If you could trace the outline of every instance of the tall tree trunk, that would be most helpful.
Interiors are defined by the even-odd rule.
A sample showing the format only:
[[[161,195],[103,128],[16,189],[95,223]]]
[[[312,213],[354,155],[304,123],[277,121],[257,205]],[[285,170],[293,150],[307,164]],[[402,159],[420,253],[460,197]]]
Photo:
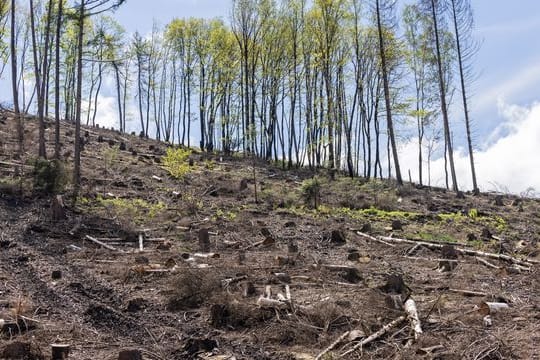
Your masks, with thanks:
[[[24,152],[24,129],[23,118],[21,114],[20,114],[17,78],[18,69],[17,64],[16,32],[15,30],[16,20],[16,0],[11,0],[11,33],[10,37],[11,59],[12,81],[13,103],[14,107],[14,111],[17,118],[17,126],[18,148],[18,156],[21,157]]]
[[[383,80],[383,84],[385,99],[386,114],[387,118],[388,135],[390,139],[395,170],[396,174],[396,178],[398,185],[403,185],[398,157],[397,149],[392,118],[391,101],[389,85],[387,63],[383,32],[380,11],[380,1],[376,0],[376,12],[378,32],[379,42],[379,46],[381,61],[381,68]]]
[[[439,83],[441,102],[441,109],[443,117],[445,137],[445,139],[450,167],[451,176],[453,185],[453,189],[456,193],[459,191],[454,162],[452,142],[450,129],[448,116],[448,112],[446,98],[446,89],[444,79],[442,61],[440,48],[440,44],[437,14],[435,0],[431,0],[431,6],[434,30],[435,35],[437,60]]]
[[[460,81],[465,120],[467,139],[468,146],[473,188],[473,193],[478,194],[479,192],[477,181],[472,140],[470,121],[466,88],[465,83],[464,65],[463,62],[464,58],[462,53],[461,42],[461,35],[459,29],[456,8],[456,0],[451,0],[456,42],[460,77]]]
[[[59,0],[58,3],[58,10],[56,28],[55,58],[55,157],[57,160],[60,159],[60,56],[61,30],[63,18],[63,1]]]
[[[80,191],[81,169],[81,136],[80,138],[81,122],[82,96],[82,84],[83,50],[84,21],[85,13],[85,0],[81,0],[78,17],[77,67],[76,95],[75,124],[75,138],[74,161],[74,172],[73,176],[74,190],[74,201],[77,198]]]
[[[43,115],[43,98],[41,93],[42,89],[41,84],[43,80],[41,76],[40,62],[38,60],[38,52],[36,36],[35,9],[33,0],[30,0],[30,11],[31,33],[33,53],[34,66],[35,80],[35,88],[37,92],[38,108],[39,133],[38,148],[38,156],[46,159],[45,138],[45,129]],[[48,38],[48,34],[45,34],[46,38]],[[46,56],[44,53],[44,59]]]

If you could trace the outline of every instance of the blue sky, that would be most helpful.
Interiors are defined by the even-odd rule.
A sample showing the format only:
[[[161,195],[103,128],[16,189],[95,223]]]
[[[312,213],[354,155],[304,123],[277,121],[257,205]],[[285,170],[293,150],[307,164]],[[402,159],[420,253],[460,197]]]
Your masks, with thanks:
[[[540,0],[521,0],[517,2],[498,0],[472,0],[475,14],[476,28],[473,34],[482,44],[474,62],[474,69],[478,77],[473,87],[470,101],[477,152],[477,170],[482,190],[508,191],[518,193],[532,187],[540,192],[540,161],[537,155],[540,151],[540,47],[536,46],[540,32]],[[175,17],[218,17],[229,20],[231,0],[152,0],[150,7],[145,0],[128,0],[115,16],[128,32],[138,31],[145,33],[150,32],[154,18],[162,26]],[[464,142],[458,140],[456,159],[458,174],[462,187],[470,188],[467,153],[462,148]],[[414,143],[402,144],[402,168],[412,169],[414,179],[416,166],[416,152]],[[444,169],[442,159],[437,159],[432,166],[435,185],[442,185]],[[455,129],[463,126],[459,116],[453,116]],[[461,139],[460,130],[456,130],[456,137]]]

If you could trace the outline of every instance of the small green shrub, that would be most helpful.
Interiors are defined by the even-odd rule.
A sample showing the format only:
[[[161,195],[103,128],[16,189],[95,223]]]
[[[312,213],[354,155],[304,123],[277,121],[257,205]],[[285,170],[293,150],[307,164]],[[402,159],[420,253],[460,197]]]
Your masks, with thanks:
[[[168,148],[166,154],[162,160],[164,168],[168,171],[170,175],[178,179],[182,179],[190,170],[188,159],[192,151],[188,149],[177,148],[179,149]]]
[[[302,197],[308,206],[313,206],[313,208],[318,209],[320,202],[321,182],[316,176],[311,179],[306,180],[302,183],[302,187],[301,189],[302,193]]]
[[[40,192],[51,194],[61,193],[67,184],[68,177],[63,163],[58,160],[49,160],[42,158],[37,158],[34,163],[34,170],[33,174],[34,182],[34,189]]]
[[[104,149],[102,153],[105,164],[105,168],[107,171],[111,170],[111,169],[113,165],[116,161],[118,157],[119,150],[119,146],[115,146],[108,148]]]

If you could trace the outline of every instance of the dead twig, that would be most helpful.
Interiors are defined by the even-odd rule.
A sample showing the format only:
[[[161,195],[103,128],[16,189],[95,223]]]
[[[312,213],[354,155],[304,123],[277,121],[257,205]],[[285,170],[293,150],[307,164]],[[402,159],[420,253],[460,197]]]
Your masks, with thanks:
[[[340,357],[344,357],[352,353],[358,349],[366,345],[382,336],[392,328],[405,321],[407,317],[403,315],[382,327],[381,329],[364,339],[347,351],[341,354]]]

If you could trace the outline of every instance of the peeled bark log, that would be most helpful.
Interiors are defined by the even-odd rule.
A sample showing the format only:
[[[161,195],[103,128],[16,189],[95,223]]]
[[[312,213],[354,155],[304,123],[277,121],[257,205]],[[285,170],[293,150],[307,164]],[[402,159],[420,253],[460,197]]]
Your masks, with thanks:
[[[417,308],[415,303],[413,299],[409,299],[405,302],[404,307],[404,309],[407,313],[412,327],[414,331],[414,335],[415,339],[418,339],[421,333],[422,334],[423,333],[420,320],[418,314]]]

